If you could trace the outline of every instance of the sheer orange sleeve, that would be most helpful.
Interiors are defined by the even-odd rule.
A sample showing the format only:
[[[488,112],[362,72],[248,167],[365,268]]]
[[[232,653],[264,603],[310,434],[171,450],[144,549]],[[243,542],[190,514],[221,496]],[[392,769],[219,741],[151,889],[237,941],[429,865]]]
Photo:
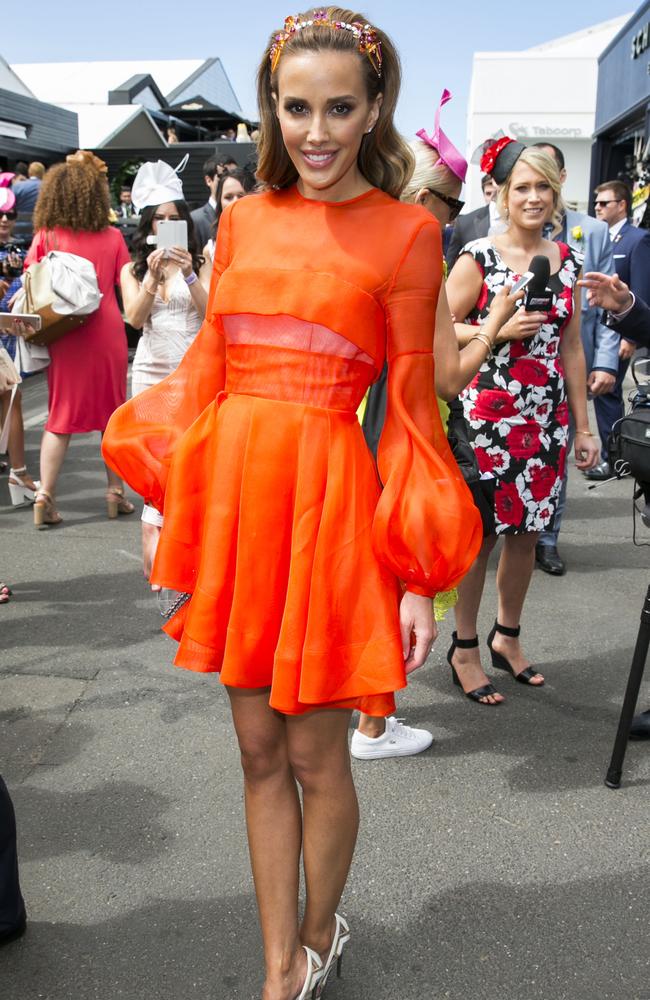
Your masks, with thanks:
[[[414,593],[429,596],[453,588],[471,567],[483,539],[480,517],[450,450],[440,418],[434,390],[433,341],[436,309],[442,274],[441,236],[436,222],[424,223],[409,245],[386,296],[388,381],[386,418],[378,449],[378,470],[384,486],[373,522],[373,543],[376,556]]]
[[[221,320],[214,307],[217,284],[230,259],[230,213],[227,209],[221,217],[205,320],[197,336],[177,369],[161,382],[130,400],[112,415],[104,436],[102,450],[105,461],[149,504],[162,512],[169,467],[178,441],[223,388],[225,379],[225,348]]]

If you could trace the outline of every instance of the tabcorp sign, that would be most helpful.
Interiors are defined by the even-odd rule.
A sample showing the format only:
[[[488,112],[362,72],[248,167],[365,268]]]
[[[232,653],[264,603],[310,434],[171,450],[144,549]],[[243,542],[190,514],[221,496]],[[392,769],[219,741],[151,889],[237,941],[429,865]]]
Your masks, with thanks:
[[[509,133],[518,139],[523,140],[530,138],[540,139],[543,138],[580,138],[588,134],[583,129],[575,127],[556,127],[548,125],[526,125],[519,122],[513,122],[509,124]]]

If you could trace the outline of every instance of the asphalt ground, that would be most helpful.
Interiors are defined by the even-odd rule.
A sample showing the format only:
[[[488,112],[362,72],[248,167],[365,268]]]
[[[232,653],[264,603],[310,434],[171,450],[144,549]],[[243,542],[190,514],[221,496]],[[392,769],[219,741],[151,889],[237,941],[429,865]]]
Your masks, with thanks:
[[[458,695],[444,661],[452,625],[447,621],[428,664],[399,699],[399,714],[435,733],[433,748],[418,757],[353,764],[363,813],[359,844],[342,907],[353,929],[342,978],[327,991],[334,1000],[650,1000],[649,914],[650,882],[650,743],[630,744],[620,791],[603,787],[648,579],[649,550],[632,546],[631,487],[623,482],[588,493],[583,478],[571,469],[569,506],[560,545],[570,571],[561,580],[535,572],[523,625],[527,650],[548,678],[543,690],[528,689],[499,674],[497,680],[508,701],[498,709],[479,707]],[[22,882],[30,919],[26,937],[0,949],[0,999],[14,1000],[257,1000],[263,969],[245,837],[239,762],[225,695],[216,675],[197,675],[172,668],[173,643],[159,632],[160,615],[140,576],[138,517],[106,520],[98,435],[75,438],[60,483],[59,504],[66,526],[45,533],[33,530],[30,510],[12,510],[0,480],[0,576],[14,585],[13,601],[0,609],[0,769],[11,790],[17,813]],[[29,461],[34,471],[46,400],[41,380],[26,385]],[[495,609],[494,573],[490,575],[481,622],[483,649]],[[642,706],[650,706],[650,683],[644,681]]]

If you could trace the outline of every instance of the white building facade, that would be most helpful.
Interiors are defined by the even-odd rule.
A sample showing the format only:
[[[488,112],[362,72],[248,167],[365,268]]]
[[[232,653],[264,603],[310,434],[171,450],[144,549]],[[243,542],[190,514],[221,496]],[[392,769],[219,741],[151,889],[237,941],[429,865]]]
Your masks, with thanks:
[[[624,16],[521,52],[477,52],[474,56],[468,111],[467,147],[468,158],[484,140],[499,130],[527,144],[548,141],[561,148],[565,156],[568,176],[564,194],[568,203],[585,211],[589,202],[590,169],[597,97],[598,57],[628,19]],[[483,204],[480,182],[481,174],[478,166],[470,165],[465,193],[468,211]]]

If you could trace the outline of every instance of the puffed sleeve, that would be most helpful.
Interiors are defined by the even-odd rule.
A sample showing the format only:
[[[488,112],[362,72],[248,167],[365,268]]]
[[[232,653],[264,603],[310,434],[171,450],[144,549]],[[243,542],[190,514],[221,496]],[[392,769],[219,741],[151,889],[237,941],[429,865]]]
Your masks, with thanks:
[[[221,216],[205,319],[200,330],[178,368],[164,380],[128,401],[112,415],[104,435],[102,450],[105,461],[136,492],[150,505],[162,512],[169,467],[178,441],[224,387],[225,373],[225,350],[222,323],[214,305],[218,280],[230,261],[231,252],[230,207]]]
[[[378,470],[384,486],[374,517],[373,544],[377,557],[401,580],[409,591],[431,597],[456,585],[472,565],[482,542],[481,519],[447,443],[435,397],[433,346],[436,309],[442,274],[442,256],[439,226],[432,220],[423,224],[409,243],[385,297],[387,340],[388,382],[386,418],[378,449]]]

